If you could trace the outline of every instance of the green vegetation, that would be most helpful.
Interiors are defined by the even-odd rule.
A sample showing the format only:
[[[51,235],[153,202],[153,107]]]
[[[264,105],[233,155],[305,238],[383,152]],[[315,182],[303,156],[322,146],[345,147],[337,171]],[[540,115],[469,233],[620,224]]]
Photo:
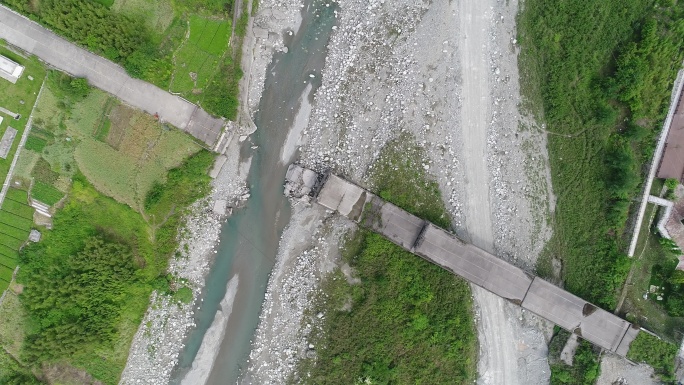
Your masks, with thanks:
[[[20,119],[16,120],[9,116],[2,114],[4,119],[0,126],[0,138],[5,131],[10,126],[18,130],[17,134],[6,159],[0,159],[0,180],[3,182],[7,174],[13,158],[19,145],[20,140],[34,105],[43,80],[45,76],[45,70],[42,64],[34,57],[24,57],[6,48],[4,44],[0,43],[0,54],[26,67],[23,74],[19,79],[15,85],[5,80],[0,81],[0,107],[7,109],[20,115]],[[30,75],[34,80],[29,80]]]
[[[180,287],[175,277],[167,277],[168,259],[178,246],[177,234],[185,208],[208,191],[209,178],[206,174],[215,156],[204,150],[186,134],[162,124],[150,116],[114,102],[112,98],[78,80],[53,71],[49,78],[34,115],[33,141],[23,151],[14,183],[30,190],[31,197],[52,205],[65,196],[64,205],[51,219],[43,217],[37,225],[44,234],[39,243],[30,243],[21,250],[19,282],[25,291],[19,297],[24,314],[19,324],[25,334],[10,355],[17,365],[8,376],[36,375],[52,383],[73,383],[63,375],[70,372],[75,377],[86,378],[90,375],[106,384],[116,384],[126,361],[130,344],[148,305],[150,293],[156,289],[182,303],[192,302],[192,290],[184,285],[172,292],[169,287]],[[17,260],[17,252],[32,226],[33,209],[28,206],[28,192],[11,188],[0,214],[0,286],[6,288]],[[157,197],[144,209],[143,203],[153,185],[157,186]],[[53,230],[39,227],[51,223]],[[0,313],[0,326],[6,320]]]
[[[297,375],[298,383],[312,384],[367,383],[404,383],[465,384],[472,383],[476,376],[477,344],[473,319],[471,293],[467,283],[454,275],[413,255],[376,234],[361,229],[346,242],[342,258],[353,270],[353,278],[347,277],[338,268],[323,281],[322,290],[311,313],[312,317],[319,312],[325,313],[320,331],[315,329],[310,339],[316,348],[316,358],[301,361]],[[449,226],[438,190],[418,165],[422,155],[421,149],[412,144],[411,138],[403,137],[387,146],[378,164],[378,169],[373,177],[380,195],[421,217],[431,217],[439,224]]]
[[[675,359],[678,350],[678,346],[668,342],[664,341],[645,332],[640,332],[631,345],[627,357],[629,359],[636,362],[643,362],[653,367],[656,373],[665,381],[675,381],[674,370]]]
[[[101,192],[140,211],[144,197],[155,181],[163,180],[168,170],[179,165],[188,156],[202,148],[185,133],[165,126],[151,116],[118,103],[104,92],[94,89],[77,101],[69,99],[63,104],[63,91],[58,85],[51,81],[44,90],[35,115],[35,125],[31,133],[46,142],[37,159],[24,166],[20,158],[20,172],[29,176],[53,189],[49,196],[54,202],[58,194],[55,190],[65,193],[69,183],[64,183],[78,168]],[[26,157],[32,157],[34,153],[27,151]]]
[[[622,236],[631,202],[638,190],[642,166],[650,159],[660,125],[667,109],[671,86],[683,57],[684,30],[681,17],[684,7],[681,3],[666,5],[661,1],[641,0],[628,2],[572,1],[559,4],[536,0],[527,3],[519,21],[519,40],[523,46],[521,68],[527,69],[523,77],[530,108],[546,121],[549,132],[549,147],[554,191],[558,197],[554,221],[554,234],[545,257],[538,267],[541,275],[552,276],[551,259],[556,257],[563,265],[561,276],[568,290],[607,309],[615,308],[617,295],[629,269],[629,260],[623,255],[624,244]]]
[[[568,339],[571,335],[570,332],[563,330],[556,326],[554,330],[554,335],[549,346],[549,356],[550,366],[552,374],[550,384],[555,385],[569,384],[578,385],[593,385],[600,374],[600,367],[598,357],[598,353],[590,343],[581,339],[573,357],[572,366],[570,366],[560,360],[560,354]]]
[[[14,270],[17,264],[18,251],[21,246],[27,241],[28,235],[32,225],[33,209],[27,204],[28,200],[27,193],[21,190],[10,188],[0,210],[0,294],[8,288],[12,278]]]
[[[188,191],[163,191],[159,200],[152,208],[153,212],[166,220],[161,223],[148,223],[142,215],[129,207],[101,194],[82,174],[76,173],[65,206],[54,215],[53,230],[44,232],[42,241],[22,248],[20,260],[22,267],[17,280],[24,285],[24,293],[19,297],[26,312],[25,327],[26,335],[19,358],[23,365],[37,369],[48,363],[65,363],[70,367],[83,369],[105,384],[116,384],[126,361],[130,342],[146,310],[150,293],[157,288],[160,277],[165,281],[168,259],[178,245],[176,234],[184,208],[208,189],[207,169],[214,157],[210,153],[203,151],[187,160],[184,164],[170,172],[164,187],[192,189]],[[180,302],[187,303],[192,300],[192,290],[182,287],[174,293],[163,289]],[[175,199],[175,205],[168,204],[169,199]]]
[[[31,197],[50,206],[54,205],[55,203],[59,202],[64,195],[63,193],[52,186],[39,181],[36,181],[31,189]]]
[[[236,117],[238,94],[237,83],[242,76],[240,61],[242,43],[249,17],[249,12],[242,12],[235,27],[238,37],[232,50],[229,44],[234,0],[197,0],[178,2],[170,0],[149,1],[139,0],[39,0],[28,2],[21,0],[0,0],[16,10],[27,15],[70,40],[123,65],[129,74],[153,83],[162,88],[181,93],[186,99],[196,102],[211,113],[231,119]],[[95,136],[101,138],[106,137],[106,132]],[[242,8],[246,10],[248,3],[244,0]]]
[[[194,15],[190,19],[190,33],[189,37],[175,54],[176,64],[174,68],[174,75],[170,90],[182,93],[187,99],[201,103],[204,96],[204,92],[210,81],[220,69],[220,63],[224,60],[223,56],[227,48],[230,35],[230,22],[226,20],[215,20]]]

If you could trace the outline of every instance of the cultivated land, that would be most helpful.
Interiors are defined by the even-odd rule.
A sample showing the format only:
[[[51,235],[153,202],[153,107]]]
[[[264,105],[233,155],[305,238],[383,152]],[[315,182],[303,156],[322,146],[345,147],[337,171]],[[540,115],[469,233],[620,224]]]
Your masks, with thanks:
[[[0,114],[4,118],[0,128],[0,136],[11,126],[18,131],[12,143],[6,159],[0,159],[0,179],[4,181],[6,177],[22,136],[27,124],[45,76],[44,66],[33,57],[25,56],[10,50],[3,45],[0,48],[0,54],[26,67],[22,76],[15,85],[3,79],[0,83],[0,107],[20,115],[19,120],[4,113]],[[32,223],[33,209],[28,206],[27,192],[10,188],[0,210],[0,292],[4,292],[8,288],[17,264],[18,251],[22,244],[26,242]]]
[[[71,383],[93,378],[108,384],[117,383],[126,362],[131,341],[149,304],[149,297],[154,289],[172,304],[192,301],[192,291],[181,281],[166,272],[169,258],[177,246],[177,231],[186,207],[208,191],[209,178],[206,174],[214,156],[188,135],[160,122],[152,116],[122,104],[105,93],[88,87],[86,83],[52,70],[33,116],[34,127],[21,154],[13,184],[29,188],[31,197],[46,204],[53,218],[36,215],[37,226],[44,234],[39,243],[26,246],[19,258],[21,267],[16,291],[23,291],[21,305],[25,312],[0,322],[15,325],[18,316],[21,333],[12,332],[14,337],[1,340],[18,366],[6,373],[0,379],[31,379],[30,367],[45,380]],[[28,232],[32,225],[33,209],[28,206],[28,191],[10,189],[0,212],[0,262],[10,261],[4,255],[18,249],[20,244],[14,237]],[[78,263],[93,279],[77,294],[72,283],[81,276],[75,269]],[[101,316],[82,318],[84,307]],[[43,308],[44,300],[61,303],[59,307]],[[96,298],[109,298],[109,306],[97,301]],[[49,324],[36,322],[47,317],[54,320]],[[104,281],[94,279],[100,274],[111,278]],[[116,264],[110,265],[106,260],[116,258]],[[70,329],[63,329],[65,323],[75,326]],[[105,266],[120,266],[113,271]],[[74,339],[73,332],[83,337]],[[11,307],[12,292],[8,292]]]

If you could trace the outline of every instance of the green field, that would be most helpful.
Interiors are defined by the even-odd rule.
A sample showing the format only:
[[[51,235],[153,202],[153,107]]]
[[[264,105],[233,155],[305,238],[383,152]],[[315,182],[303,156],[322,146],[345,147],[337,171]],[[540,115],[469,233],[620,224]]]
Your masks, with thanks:
[[[174,92],[181,92],[187,99],[201,104],[203,90],[216,72],[223,55],[227,48],[230,35],[230,22],[226,20],[214,20],[194,15],[190,19],[190,33],[189,37],[175,55],[176,61],[173,78],[170,89]]]
[[[682,60],[681,44],[684,38],[674,24],[684,7],[679,3],[671,8],[654,7],[655,2],[648,0],[632,1],[627,3],[615,1],[569,1],[562,7],[540,0],[534,0],[527,3],[519,19],[519,40],[523,47],[521,61],[523,88],[529,109],[544,119],[549,132],[548,144],[553,186],[557,201],[553,223],[555,229],[545,257],[540,260],[539,273],[548,277],[552,276],[551,258],[556,258],[563,267],[560,277],[568,290],[609,310],[613,310],[629,267],[629,261],[624,254],[628,234],[623,235],[633,197],[639,192],[642,166],[650,159],[658,131],[666,112],[673,80]],[[634,97],[643,100],[642,104],[634,104]]]
[[[130,344],[147,307],[152,289],[186,300],[193,295],[189,289],[175,291],[169,286],[173,278],[166,277],[168,259],[178,246],[177,236],[184,208],[209,191],[208,167],[213,163],[214,155],[204,150],[187,134],[159,123],[151,116],[118,103],[105,93],[94,89],[73,94],[73,80],[52,71],[35,115],[36,129],[32,135],[41,141],[40,145],[23,151],[18,163],[16,180],[31,188],[31,197],[51,205],[66,196],[64,203],[58,206],[52,220],[53,230],[41,229],[43,237],[40,243],[29,243],[21,251],[18,260],[22,268],[17,279],[24,289],[21,301],[28,311],[24,320],[26,336],[20,357],[22,363],[34,367],[40,363],[40,375],[54,383],[71,383],[77,379],[62,378],[65,372],[79,378],[93,377],[107,384],[116,384],[126,361]],[[30,229],[33,209],[26,205],[27,191],[11,189],[0,214],[0,255],[5,263],[15,263],[18,247],[23,244]],[[107,279],[84,282],[76,288],[72,285],[81,273],[79,269],[92,269],[91,274],[106,276]],[[83,305],[98,316],[76,321],[66,314],[83,314]],[[41,306],[47,296],[63,305],[53,311]],[[11,270],[0,270],[0,280],[11,276]],[[107,301],[94,301],[91,292],[96,292]],[[45,326],[40,320],[48,318],[55,322]],[[78,266],[64,263],[68,260],[80,261]],[[156,192],[152,199],[147,198],[154,186]],[[63,326],[68,324],[72,332],[64,332]],[[51,269],[62,272],[58,274],[45,273]],[[73,278],[66,279],[60,274],[70,274]]]
[[[41,202],[51,206],[58,202],[65,194],[50,185],[42,182],[36,181],[31,190],[31,197]]]
[[[67,112],[58,102],[56,91],[50,87],[45,89],[36,116],[44,132],[36,133],[47,143],[37,160],[28,151],[26,159],[20,159],[18,169],[22,175],[29,175],[37,180],[31,193],[34,198],[49,204],[58,201],[66,191],[59,183],[61,177],[70,178],[77,169],[84,173],[97,189],[121,202],[125,203],[139,211],[145,196],[155,181],[163,181],[168,170],[178,165],[186,158],[201,148],[190,136],[178,130],[163,126],[151,116],[116,102],[107,93],[94,89],[83,99],[73,104]]]
[[[17,264],[18,250],[27,240],[32,224],[33,209],[27,203],[27,196],[26,191],[10,188],[0,210],[0,259],[0,286],[0,292],[3,292],[8,286],[12,276],[11,272],[13,271]]]

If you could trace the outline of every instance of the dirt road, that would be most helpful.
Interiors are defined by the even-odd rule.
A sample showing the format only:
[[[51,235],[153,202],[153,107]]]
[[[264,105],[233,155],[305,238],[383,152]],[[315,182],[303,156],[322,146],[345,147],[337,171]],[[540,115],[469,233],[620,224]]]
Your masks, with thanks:
[[[466,229],[473,244],[494,253],[494,242],[492,226],[489,177],[487,162],[487,130],[491,112],[492,101],[490,97],[488,50],[489,33],[488,28],[492,21],[490,0],[465,0],[460,3],[459,15],[461,28],[460,40],[463,75],[463,93],[461,116],[463,135],[463,156],[466,179],[465,188],[466,194],[465,207]],[[473,294],[479,309],[480,360],[478,366],[481,384],[513,384],[513,380],[518,378],[516,354],[514,348],[514,337],[505,317],[503,300],[481,288],[473,286]]]

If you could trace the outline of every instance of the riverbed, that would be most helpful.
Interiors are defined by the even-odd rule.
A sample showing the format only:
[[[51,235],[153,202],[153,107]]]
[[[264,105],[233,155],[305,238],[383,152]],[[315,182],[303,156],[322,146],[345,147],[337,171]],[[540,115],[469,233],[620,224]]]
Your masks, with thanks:
[[[290,161],[297,156],[296,145],[298,132],[302,128],[295,122],[304,120],[315,93],[319,86],[326,53],[326,46],[335,21],[336,8],[333,4],[317,0],[307,0],[302,10],[301,25],[297,31],[284,31],[286,52],[275,53],[267,70],[263,93],[254,120],[258,130],[241,146],[241,161],[251,161],[248,183],[251,192],[245,205],[234,213],[222,227],[219,245],[195,314],[195,327],[188,336],[177,367],[172,376],[171,384],[231,384],[236,383],[249,354],[252,338],[257,325],[269,275],[273,267],[281,234],[290,217],[290,207],[282,192],[285,171]],[[211,324],[226,326],[218,331]],[[202,348],[209,343],[215,344],[214,348]],[[203,338],[210,329],[212,338]],[[230,304],[230,312],[225,312],[226,304]]]

